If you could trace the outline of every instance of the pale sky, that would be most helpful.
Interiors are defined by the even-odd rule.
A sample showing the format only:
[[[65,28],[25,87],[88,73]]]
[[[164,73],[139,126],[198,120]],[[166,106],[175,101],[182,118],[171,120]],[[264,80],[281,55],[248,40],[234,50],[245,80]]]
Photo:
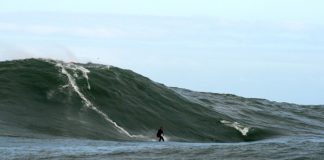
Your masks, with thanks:
[[[52,0],[32,0],[26,1],[14,0],[0,1],[0,61],[4,60],[35,57],[62,59],[66,61],[93,62],[113,65],[119,67],[133,70],[153,80],[167,85],[202,91],[221,93],[229,93],[246,97],[265,98],[270,100],[303,104],[324,104],[324,23],[322,19],[324,15],[324,1],[316,0],[225,0],[221,1],[213,0],[154,0],[120,0],[116,1],[104,0]]]

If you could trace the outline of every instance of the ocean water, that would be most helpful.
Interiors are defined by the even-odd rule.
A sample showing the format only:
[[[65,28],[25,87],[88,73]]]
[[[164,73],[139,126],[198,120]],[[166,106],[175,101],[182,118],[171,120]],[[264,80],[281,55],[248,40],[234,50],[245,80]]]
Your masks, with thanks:
[[[77,139],[65,138],[52,138],[42,139],[13,137],[0,137],[0,149],[1,159],[87,159],[91,160],[102,159],[288,159],[323,159],[324,155],[324,139],[317,137],[284,137],[252,142],[226,143],[201,143],[179,142],[123,142],[96,140]]]
[[[323,159],[324,147],[324,105],[301,105],[277,102],[261,99],[239,97],[235,95],[199,92],[165,86],[133,72],[115,67],[97,64],[87,64],[69,63],[46,59],[27,59],[20,60],[0,62],[0,159]],[[163,143],[156,142],[155,133],[160,126],[164,127],[167,141]]]

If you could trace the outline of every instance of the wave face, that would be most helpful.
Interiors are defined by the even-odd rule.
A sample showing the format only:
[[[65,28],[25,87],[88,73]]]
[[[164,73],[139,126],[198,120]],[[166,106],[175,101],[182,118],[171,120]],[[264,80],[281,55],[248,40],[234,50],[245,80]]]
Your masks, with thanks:
[[[57,136],[126,141],[133,140],[150,141],[155,139],[156,130],[161,126],[165,127],[166,138],[173,141],[210,142],[233,142],[259,140],[283,135],[298,134],[311,134],[318,135],[323,134],[324,127],[323,106],[304,106],[285,103],[280,103],[259,99],[248,99],[232,95],[195,92],[178,88],[170,88],[150,80],[129,70],[124,70],[116,67],[94,64],[87,64],[67,63],[59,61],[38,59],[28,59],[12,61],[0,62],[0,136],[26,136],[30,137],[51,136]]]

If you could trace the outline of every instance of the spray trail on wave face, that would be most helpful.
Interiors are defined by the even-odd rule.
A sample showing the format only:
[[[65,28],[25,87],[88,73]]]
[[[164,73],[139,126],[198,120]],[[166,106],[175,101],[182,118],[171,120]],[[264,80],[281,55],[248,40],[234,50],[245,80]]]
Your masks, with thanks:
[[[230,127],[234,128],[240,132],[242,132],[240,133],[244,136],[248,136],[247,135],[249,131],[249,127],[242,126],[242,125],[237,122],[232,122],[224,120],[221,120],[220,122],[225,125]]]
[[[120,126],[114,121],[106,114],[100,110],[95,106],[91,103],[91,101],[87,99],[85,95],[81,92],[78,86],[77,86],[75,78],[69,73],[67,69],[72,70],[74,76],[77,76],[77,71],[81,71],[83,76],[87,81],[88,89],[90,90],[91,88],[89,83],[89,79],[88,74],[90,71],[87,69],[81,66],[71,63],[56,62],[56,64],[55,65],[61,69],[61,73],[65,75],[68,79],[68,82],[71,87],[72,87],[73,91],[77,93],[77,94],[82,100],[82,101],[88,109],[91,109],[100,115],[108,122],[114,125],[114,126],[119,132],[128,136],[129,137],[133,138],[137,138],[146,139],[146,137],[142,135],[133,135]]]

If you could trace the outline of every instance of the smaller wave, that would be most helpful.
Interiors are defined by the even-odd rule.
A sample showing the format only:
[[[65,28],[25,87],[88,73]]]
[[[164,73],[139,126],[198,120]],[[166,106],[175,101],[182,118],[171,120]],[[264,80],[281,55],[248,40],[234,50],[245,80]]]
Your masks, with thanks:
[[[232,122],[224,120],[221,120],[220,122],[225,125],[230,127],[234,128],[240,132],[242,132],[240,133],[244,136],[247,136],[248,133],[250,128],[248,127],[246,127],[242,125],[237,122]]]

